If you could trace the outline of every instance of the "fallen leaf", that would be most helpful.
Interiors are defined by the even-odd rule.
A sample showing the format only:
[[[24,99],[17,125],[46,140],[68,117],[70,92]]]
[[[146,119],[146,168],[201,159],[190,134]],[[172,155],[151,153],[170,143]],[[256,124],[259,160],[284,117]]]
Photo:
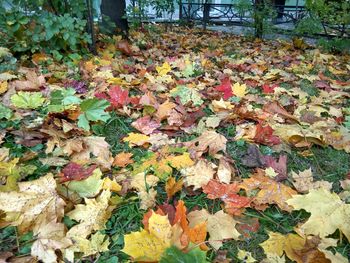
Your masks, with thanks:
[[[55,252],[57,250],[62,250],[72,245],[72,241],[69,238],[65,237],[66,232],[65,225],[61,223],[57,223],[54,221],[41,225],[36,225],[33,231],[34,236],[36,236],[36,240],[34,242],[31,247],[31,255],[42,261],[46,263],[57,263],[57,256]]]
[[[295,195],[286,202],[295,209],[293,210],[298,210],[303,209],[311,214],[310,218],[298,228],[306,235],[317,235],[323,238],[334,233],[338,228],[350,241],[350,205],[343,202],[336,193],[332,193],[328,190],[321,188],[317,189],[311,189],[307,195]],[[315,204],[319,204],[316,207]]]
[[[184,183],[182,178],[177,181],[176,181],[174,177],[169,177],[166,183],[165,188],[167,195],[168,200],[169,200],[178,192],[182,190],[183,184]]]
[[[86,168],[76,163],[72,162],[71,162],[64,167],[58,175],[61,179],[61,183],[65,183],[64,182],[76,180],[77,181],[85,179],[91,175],[96,168],[96,166],[94,165],[90,167]]]
[[[52,174],[47,174],[47,175],[31,181],[18,183],[18,191],[13,191],[5,193],[0,192],[0,209],[6,213],[6,217],[5,220],[10,222],[10,225],[17,226],[20,233],[24,233],[33,229],[37,226],[44,225],[51,222],[60,222],[63,217],[65,203],[56,192],[56,182],[54,179]]]
[[[109,200],[111,195],[110,192],[105,190],[99,196],[94,199],[84,198],[85,204],[77,204],[73,210],[66,214],[70,218],[77,221],[79,224],[75,225],[67,232],[67,236],[73,239],[76,237],[80,238],[84,238],[91,234],[94,230],[95,231],[101,230],[105,228],[105,224],[110,217],[112,211],[114,207],[109,205]]]
[[[294,181],[293,184],[297,191],[301,193],[308,193],[310,189],[315,189],[322,188],[330,191],[332,187],[332,183],[331,183],[327,181],[320,180],[322,181],[314,181],[313,179],[313,175],[311,169],[311,168],[308,169],[298,173],[296,173],[292,171],[291,175]]]
[[[171,71],[171,68],[168,62],[164,62],[162,66],[157,66],[156,69],[158,73],[160,76],[164,76],[165,75]]]
[[[268,125],[264,126],[260,123],[256,125],[256,131],[254,139],[255,142],[258,143],[270,146],[280,144],[281,142],[281,140],[275,135],[273,135],[273,129]]]
[[[146,135],[139,133],[129,133],[128,136],[123,138],[124,143],[125,142],[128,142],[130,146],[131,147],[138,146],[142,146],[149,142],[148,141],[150,137]]]
[[[232,88],[232,91],[234,95],[240,98],[244,97],[246,94],[246,90],[247,88],[245,84],[239,84],[238,82],[234,84]]]
[[[210,155],[214,155],[220,151],[226,152],[226,147],[227,139],[222,135],[214,131],[205,131],[202,135],[195,139],[189,142],[184,143],[189,147],[190,150],[196,152],[196,157],[200,157],[203,153],[207,152],[207,150]]]
[[[233,169],[230,164],[229,162],[222,158],[223,159],[220,159],[218,168],[217,173],[218,178],[221,183],[225,183],[228,184],[231,182],[231,178],[233,173]]]
[[[135,129],[143,133],[144,134],[149,135],[152,133],[161,126],[160,122],[154,121],[156,120],[151,120],[151,117],[148,115],[138,119],[131,124]]]
[[[213,177],[215,173],[213,164],[208,162],[204,160],[199,160],[196,164],[190,167],[181,170],[181,173],[184,178],[184,184],[187,186],[193,186],[195,190],[200,188],[208,184],[208,183]]]
[[[162,216],[157,214],[153,212],[152,216],[149,219],[149,225],[148,230],[144,229],[138,232],[133,232],[129,234],[124,235],[124,247],[122,251],[127,254],[131,256],[135,261],[139,261],[150,262],[159,261],[161,257],[164,252],[171,244],[172,229],[167,216]]]
[[[238,259],[239,259],[245,263],[253,263],[257,261],[252,255],[251,252],[246,251],[244,250],[238,249],[238,251],[237,255]]]
[[[134,163],[133,159],[130,158],[134,155],[131,153],[122,152],[118,154],[114,157],[114,160],[112,166],[123,167],[121,168],[125,167],[130,164]]]
[[[306,240],[298,235],[296,234],[290,234],[284,235],[279,233],[269,232],[269,239],[260,244],[266,254],[276,254],[280,257],[282,256],[285,251],[286,255],[286,256],[292,260],[296,260],[300,258],[296,252],[296,251],[301,250],[304,246]]]
[[[225,213],[221,210],[214,214],[213,215],[209,214],[207,210],[202,209],[202,210],[193,211],[189,213],[187,217],[189,221],[189,226],[192,227],[202,222],[207,222],[207,229],[210,236],[209,239],[209,244],[216,249],[219,249],[223,245],[223,241],[227,239],[237,239],[240,235],[235,228],[236,222],[233,217]]]
[[[289,212],[293,210],[291,206],[288,205],[286,201],[292,197],[292,196],[298,194],[293,189],[266,176],[262,170],[257,170],[259,171],[249,178],[243,180],[239,187],[247,191],[249,197],[252,190],[253,191],[260,189],[260,191],[255,195],[252,203],[258,205],[271,204],[275,204],[281,209]]]
[[[223,99],[226,100],[233,96],[232,87],[231,82],[229,77],[226,77],[226,78],[222,80],[220,85],[215,88],[218,91],[224,92]]]

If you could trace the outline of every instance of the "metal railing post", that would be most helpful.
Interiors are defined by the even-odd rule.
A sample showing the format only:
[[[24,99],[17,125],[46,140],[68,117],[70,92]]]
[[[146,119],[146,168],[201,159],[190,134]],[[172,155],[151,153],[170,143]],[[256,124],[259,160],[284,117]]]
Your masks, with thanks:
[[[207,23],[209,22],[210,16],[210,5],[212,4],[208,3],[204,3],[203,18],[203,29],[206,30]]]

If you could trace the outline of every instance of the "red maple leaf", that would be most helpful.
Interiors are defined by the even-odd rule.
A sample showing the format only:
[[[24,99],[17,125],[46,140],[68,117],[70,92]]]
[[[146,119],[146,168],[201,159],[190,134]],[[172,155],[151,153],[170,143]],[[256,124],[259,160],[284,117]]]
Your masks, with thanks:
[[[233,96],[232,88],[230,79],[231,78],[227,77],[226,78],[222,80],[220,85],[216,86],[216,88],[215,89],[224,93],[223,98],[226,100]]]
[[[263,92],[263,93],[267,94],[272,93],[274,93],[274,89],[278,87],[278,85],[274,84],[273,85],[265,84],[262,86]]]
[[[68,164],[67,164],[58,175],[60,176],[61,182],[61,183],[69,181],[77,181],[85,179],[91,175],[96,168],[96,165],[94,165],[88,168],[85,168],[77,163],[72,162]]]
[[[140,118],[135,121],[131,124],[134,128],[143,133],[147,135],[151,134],[155,130],[161,126],[160,122],[159,121],[151,120],[151,117],[148,115],[145,116]]]
[[[278,136],[272,134],[274,130],[268,125],[264,126],[263,127],[261,123],[258,123],[256,127],[256,133],[254,139],[255,142],[261,144],[270,146],[280,144],[281,142],[281,141]]]
[[[118,86],[114,86],[110,88],[108,93],[110,97],[109,101],[113,107],[117,108],[126,105],[130,102],[130,99],[128,94],[128,90],[124,90],[122,89]]]
[[[211,180],[207,185],[203,187],[203,192],[207,194],[207,198],[212,199],[221,199],[226,205],[225,209],[228,213],[233,214],[239,214],[242,208],[250,206],[251,199],[243,196],[238,195],[239,188],[237,184],[233,183],[234,184],[224,184],[219,182],[215,180]]]

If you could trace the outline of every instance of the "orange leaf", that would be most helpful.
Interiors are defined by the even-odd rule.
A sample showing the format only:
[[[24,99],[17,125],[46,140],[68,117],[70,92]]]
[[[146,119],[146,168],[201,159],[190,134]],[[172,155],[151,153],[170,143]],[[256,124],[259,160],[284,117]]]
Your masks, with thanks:
[[[113,166],[124,167],[125,167],[129,164],[132,164],[134,161],[130,158],[134,155],[132,153],[128,153],[122,152],[118,154],[114,157]]]
[[[264,170],[258,169],[256,173],[252,177],[243,180],[239,187],[245,190],[249,193],[253,190],[260,189],[260,190],[255,197],[253,203],[259,206],[266,204],[275,204],[281,209],[289,212],[293,210],[286,202],[288,199],[292,198],[292,196],[297,194],[297,192],[291,188],[281,183],[279,183],[272,179],[266,176]]]
[[[200,244],[200,248],[203,250],[209,250],[209,249],[205,244],[204,242],[206,238],[207,234],[207,222],[202,222],[198,224],[195,227],[191,228],[187,231],[187,235],[190,241],[191,242],[195,244]]]
[[[186,217],[186,213],[187,209],[183,201],[181,199],[176,206],[176,211],[175,215],[174,224],[178,222],[179,222],[181,226],[184,231],[184,232],[188,231],[188,222]]]
[[[209,199],[221,199],[226,205],[226,211],[231,214],[240,214],[242,208],[250,206],[251,199],[243,196],[238,195],[239,188],[237,184],[223,184],[215,180],[211,180],[207,185],[203,187],[203,192],[206,193]]]
[[[168,200],[172,198],[177,192],[181,191],[181,190],[183,186],[183,181],[182,177],[177,183],[174,177],[169,177],[166,183],[165,189],[167,194]]]

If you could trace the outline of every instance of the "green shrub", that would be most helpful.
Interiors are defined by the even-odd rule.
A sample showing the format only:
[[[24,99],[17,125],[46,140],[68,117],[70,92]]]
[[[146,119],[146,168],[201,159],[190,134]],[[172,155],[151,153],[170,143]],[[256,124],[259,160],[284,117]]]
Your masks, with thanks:
[[[27,9],[24,10],[20,5],[14,5],[9,8],[0,7],[0,46],[9,47],[12,52],[19,53],[34,52],[43,51],[50,53],[53,51],[85,51],[90,39],[89,35],[85,32],[86,26],[86,20],[82,19],[83,15],[80,5],[76,4],[81,1],[68,1],[74,3],[72,6],[63,8],[61,5],[49,8],[43,4],[40,7],[40,0],[36,1],[28,1]],[[18,4],[25,1],[14,1]],[[52,1],[57,4],[60,1]]]

